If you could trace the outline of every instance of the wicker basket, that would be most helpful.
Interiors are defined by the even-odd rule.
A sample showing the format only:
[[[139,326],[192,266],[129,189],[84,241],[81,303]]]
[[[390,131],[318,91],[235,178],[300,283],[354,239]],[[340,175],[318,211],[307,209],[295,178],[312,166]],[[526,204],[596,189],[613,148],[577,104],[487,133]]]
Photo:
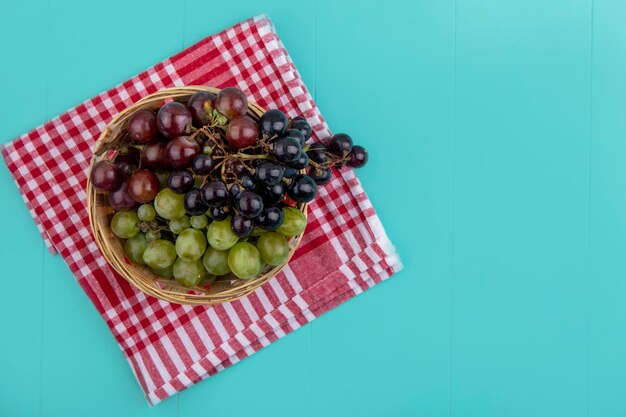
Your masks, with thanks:
[[[110,219],[114,210],[108,205],[106,193],[97,191],[88,180],[86,189],[88,210],[91,228],[97,244],[110,265],[124,278],[134,286],[145,293],[165,301],[182,304],[217,304],[236,300],[250,293],[268,281],[281,271],[294,253],[301,239],[302,235],[289,239],[290,253],[284,264],[273,267],[267,267],[259,276],[246,280],[240,279],[233,275],[220,276],[209,285],[190,288],[181,286],[174,280],[165,279],[154,274],[148,267],[132,263],[127,257],[123,248],[123,241],[115,236],[110,229]],[[94,156],[91,162],[91,167],[109,153],[104,151],[112,146],[125,136],[128,118],[138,109],[150,109],[155,110],[163,103],[164,99],[171,98],[184,103],[195,93],[200,91],[219,92],[219,89],[201,86],[187,86],[161,90],[142,99],[121,112],[106,126],[95,145]],[[248,115],[258,121],[265,111],[255,103],[248,102]],[[299,204],[295,206],[306,215],[307,204]]]

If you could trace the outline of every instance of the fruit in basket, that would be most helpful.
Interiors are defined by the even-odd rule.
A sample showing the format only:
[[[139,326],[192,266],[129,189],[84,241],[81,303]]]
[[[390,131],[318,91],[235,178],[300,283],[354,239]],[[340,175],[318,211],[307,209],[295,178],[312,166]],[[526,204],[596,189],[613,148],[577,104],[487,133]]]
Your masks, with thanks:
[[[214,107],[214,103],[216,98],[216,94],[205,91],[201,91],[192,95],[187,104],[187,106],[192,115],[193,121],[196,125],[201,126],[211,123],[210,112]]]
[[[199,285],[206,272],[203,265],[202,260],[187,261],[180,259],[176,259],[173,266],[173,275],[177,282],[186,287],[191,287]]]
[[[157,126],[159,131],[167,138],[174,138],[186,134],[188,128],[192,123],[192,115],[185,105],[176,101],[172,101],[164,105],[158,110],[157,117]]]
[[[101,160],[95,164],[91,171],[90,178],[91,182],[96,189],[103,191],[111,191],[117,189],[120,185],[122,181],[122,176],[117,167],[112,162],[105,160]]]
[[[143,265],[145,264],[143,257],[144,252],[148,244],[145,233],[140,232],[133,237],[128,239],[124,243],[124,248],[125,252],[130,259],[132,261],[138,264]]]
[[[226,131],[226,139],[229,145],[236,149],[254,146],[258,137],[259,131],[257,123],[249,116],[240,116],[230,121]]]
[[[306,226],[306,218],[304,214],[299,210],[293,207],[285,207],[282,209],[284,218],[283,222],[279,228],[276,231],[281,234],[289,237],[296,236],[302,233]]]
[[[127,132],[131,139],[136,142],[145,144],[154,139],[158,131],[155,113],[144,109],[136,112],[129,118]]]
[[[282,264],[289,257],[289,246],[285,237],[275,232],[269,232],[261,235],[258,239],[256,246],[260,254],[261,260],[268,265],[275,266]]]
[[[153,172],[143,169],[135,172],[128,181],[128,192],[131,197],[134,200],[139,203],[147,203],[153,201],[160,189],[160,184],[157,176]]]
[[[164,269],[170,267],[174,262],[176,258],[176,252],[174,244],[168,240],[160,239],[149,242],[143,254],[144,262],[153,269]]]
[[[207,232],[207,240],[210,246],[219,250],[225,250],[229,249],[235,245],[239,239],[238,237],[233,231],[231,227],[231,219],[228,215],[225,219],[214,221],[209,225]]]
[[[201,151],[199,144],[194,140],[187,136],[179,136],[167,143],[165,150],[165,158],[167,162],[171,167],[179,169],[191,167],[194,159]]]
[[[168,188],[167,188],[160,191],[157,195],[154,201],[154,207],[158,215],[166,219],[170,220],[179,218],[185,215],[186,211],[185,210],[184,195],[178,194]]]
[[[119,211],[113,215],[111,222],[111,229],[114,234],[118,237],[124,239],[128,239],[133,237],[139,233],[139,228],[136,226],[139,220],[135,211]]]
[[[242,91],[237,88],[232,87],[228,87],[221,90],[217,95],[215,102],[215,106],[218,112],[226,116],[229,120],[246,115],[248,109],[247,106],[247,97]]]
[[[217,94],[202,91],[191,96],[186,102],[170,101],[157,110],[138,110],[128,118],[125,135],[113,151],[94,165],[90,174],[91,185],[99,191],[105,193],[114,212],[110,222],[112,234],[124,240],[123,247],[129,262],[148,265],[157,276],[175,281],[186,287],[205,285],[217,276],[237,277],[245,280],[257,276],[264,268],[278,266],[286,262],[293,247],[293,238],[302,234],[307,226],[306,217],[298,205],[311,202],[317,194],[317,187],[329,183],[333,173],[332,167],[363,167],[368,161],[367,149],[354,144],[347,134],[337,134],[328,139],[328,146],[321,143],[305,143],[312,135],[311,126],[303,116],[297,116],[290,120],[278,108],[265,112],[258,121],[248,113],[248,103],[244,93],[236,88],[225,88]]]
[[[227,274],[231,272],[230,268],[228,264],[228,250],[218,250],[212,247],[208,247],[205,252],[202,259],[205,269],[211,274],[219,276]]]
[[[259,251],[255,246],[248,242],[239,242],[230,249],[228,256],[228,265],[232,272],[238,277],[242,279],[249,279],[259,274],[261,270],[261,260]]]
[[[201,258],[205,252],[207,243],[205,235],[202,231],[193,228],[189,228],[180,233],[176,240],[175,247],[178,257],[186,261],[193,261]]]
[[[128,192],[128,182],[124,182],[117,190],[109,192],[108,196],[108,200],[109,204],[114,210],[121,211],[125,211],[133,209],[137,205],[136,201],[132,198]]]

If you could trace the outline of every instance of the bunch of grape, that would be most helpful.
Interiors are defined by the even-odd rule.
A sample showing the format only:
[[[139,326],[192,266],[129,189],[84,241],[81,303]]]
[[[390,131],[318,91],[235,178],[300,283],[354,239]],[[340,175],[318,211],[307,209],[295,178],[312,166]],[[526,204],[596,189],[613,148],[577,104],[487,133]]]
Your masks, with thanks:
[[[362,147],[354,144],[346,134],[335,134],[326,145],[305,143],[311,137],[311,127],[302,115],[290,120],[279,110],[266,111],[258,122],[248,115],[248,99],[240,89],[228,87],[215,94],[203,91],[196,93],[185,103],[170,100],[155,112],[147,109],[136,111],[128,120],[125,135],[108,154],[110,158],[97,161],[90,174],[91,184],[98,190],[108,193],[108,202],[114,210],[110,225],[113,233],[124,241],[124,249],[130,261],[150,267],[158,276],[173,278],[182,285],[189,287],[208,284],[218,276],[232,274],[241,279],[249,279],[258,275],[266,265],[277,266],[285,262],[289,255],[289,239],[302,234],[306,225],[306,217],[295,205],[312,201],[319,186],[330,182],[333,167],[361,167],[368,161],[368,152]]]

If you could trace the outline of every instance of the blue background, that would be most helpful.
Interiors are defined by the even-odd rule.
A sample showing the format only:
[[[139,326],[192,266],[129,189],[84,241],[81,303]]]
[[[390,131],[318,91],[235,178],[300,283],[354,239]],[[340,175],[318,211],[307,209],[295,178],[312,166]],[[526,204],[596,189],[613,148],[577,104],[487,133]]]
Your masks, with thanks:
[[[507,0],[271,1],[203,2],[196,0],[81,1],[75,0],[0,0],[0,142],[6,142],[72,106],[124,80],[202,38],[260,12],[269,14],[332,129],[349,132],[371,151],[371,163],[358,173],[406,267],[394,278],[352,300],[232,368],[150,409],[106,326],[74,280],[60,257],[49,255],[5,167],[0,168],[1,203],[0,208],[0,415],[5,416],[456,416],[626,416],[626,24],[626,3],[620,0]]]

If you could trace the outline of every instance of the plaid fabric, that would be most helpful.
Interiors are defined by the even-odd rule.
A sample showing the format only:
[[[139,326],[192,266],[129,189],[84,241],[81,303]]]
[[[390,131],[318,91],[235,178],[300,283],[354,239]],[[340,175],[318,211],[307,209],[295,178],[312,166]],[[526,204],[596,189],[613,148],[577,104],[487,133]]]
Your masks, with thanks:
[[[323,187],[310,207],[309,223],[302,243],[288,266],[275,278],[248,296],[237,301],[216,306],[182,306],[159,301],[136,290],[111,269],[97,247],[90,231],[85,202],[85,188],[92,146],[102,130],[115,114],[139,99],[162,88],[186,85],[238,86],[254,101],[266,108],[279,108],[292,117],[302,114],[311,122],[315,141],[330,137],[329,130],[268,18],[259,16],[205,39],[110,90],[90,99],[8,144],[2,150],[3,156],[50,251],[61,255],[85,292],[107,323],[151,404],[155,404],[173,394],[224,369],[312,320],[341,303],[389,277],[401,268],[401,264],[357,178],[351,170],[336,171],[331,183]]]

